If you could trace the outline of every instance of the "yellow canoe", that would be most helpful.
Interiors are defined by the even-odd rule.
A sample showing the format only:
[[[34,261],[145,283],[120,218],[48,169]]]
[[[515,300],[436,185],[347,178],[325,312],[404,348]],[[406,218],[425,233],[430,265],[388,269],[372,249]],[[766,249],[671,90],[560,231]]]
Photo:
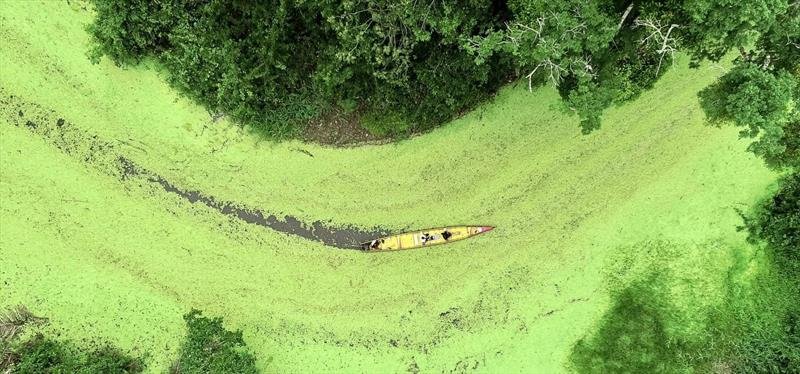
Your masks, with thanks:
[[[364,251],[375,252],[398,250],[425,247],[452,242],[468,238],[491,230],[495,227],[489,226],[454,226],[450,227],[435,228],[405,233],[379,238],[362,244],[361,247]]]

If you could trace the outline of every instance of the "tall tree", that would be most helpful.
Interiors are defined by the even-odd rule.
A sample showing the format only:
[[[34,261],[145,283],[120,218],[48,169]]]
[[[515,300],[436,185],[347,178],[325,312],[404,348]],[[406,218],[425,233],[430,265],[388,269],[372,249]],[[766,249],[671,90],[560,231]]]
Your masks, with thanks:
[[[734,68],[700,94],[702,105],[712,123],[730,123],[743,128],[741,136],[755,139],[748,149],[765,159],[768,165],[776,169],[796,168],[800,167],[800,77],[800,0],[789,5],[780,7],[785,11],[776,15],[774,20],[763,25],[756,41],[751,45],[738,46],[739,53]]]

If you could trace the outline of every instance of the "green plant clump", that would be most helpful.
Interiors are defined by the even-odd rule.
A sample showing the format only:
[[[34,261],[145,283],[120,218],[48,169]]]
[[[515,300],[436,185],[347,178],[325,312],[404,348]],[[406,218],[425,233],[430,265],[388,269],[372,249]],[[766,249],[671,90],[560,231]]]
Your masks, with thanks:
[[[796,271],[800,275],[800,172],[795,172],[781,180],[781,187],[772,198],[765,201],[753,215],[744,219],[752,241],[764,240],[773,252],[773,256],[778,263],[789,271]]]
[[[180,348],[180,356],[171,369],[171,373],[257,373],[254,356],[248,351],[240,331],[227,331],[222,324],[223,320],[219,317],[213,318],[202,317],[200,311],[194,310],[184,316],[188,330],[186,339]]]
[[[10,372],[23,374],[50,373],[108,374],[121,373],[138,373],[143,371],[145,366],[142,358],[132,357],[106,342],[90,348],[80,347],[68,341],[59,341],[40,334],[36,334],[27,340],[17,344],[8,355],[9,359],[4,362]]]
[[[119,349],[108,343],[99,343],[93,342],[85,346],[80,347],[69,341],[56,340],[39,333],[34,334],[20,342],[20,338],[28,328],[47,323],[47,319],[34,315],[23,304],[15,307],[7,309],[0,314],[0,372],[5,374],[12,373],[67,373],[94,374],[137,373],[143,371],[145,366],[143,358],[130,356]]]

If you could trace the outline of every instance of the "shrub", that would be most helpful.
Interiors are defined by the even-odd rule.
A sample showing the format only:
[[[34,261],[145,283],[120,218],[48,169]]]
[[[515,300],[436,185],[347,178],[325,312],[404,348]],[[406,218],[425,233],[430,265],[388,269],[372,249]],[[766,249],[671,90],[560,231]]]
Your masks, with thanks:
[[[725,338],[729,346],[728,360],[736,373],[800,373],[800,308],[795,301],[800,297],[800,293],[794,279],[789,279],[781,272],[766,271],[753,281],[752,289],[732,288],[726,311],[717,314],[719,329],[724,329]]]
[[[793,173],[780,181],[780,188],[771,198],[767,200],[750,216],[745,216],[745,226],[749,233],[750,240],[754,242],[765,241],[777,264],[790,271],[800,273],[800,170]]]
[[[716,124],[731,122],[742,128],[740,136],[757,139],[750,145],[749,150],[764,159],[769,166],[776,168],[800,166],[798,141],[800,143],[800,116],[792,111],[793,93],[797,91],[798,79],[785,71],[775,72],[766,70],[751,63],[738,65],[712,85],[700,92],[701,104],[710,122]]]
[[[36,334],[28,340],[20,344],[14,351],[14,355],[18,360],[12,367],[14,373],[78,373],[82,374],[137,373],[142,372],[144,368],[144,363],[142,359],[129,356],[118,349],[106,343],[99,344],[95,347],[87,349],[77,346],[70,342],[51,339],[40,334]]]
[[[181,347],[179,359],[172,365],[171,373],[257,373],[254,356],[248,351],[240,331],[231,332],[225,329],[222,324],[222,318],[211,318],[202,317],[200,311],[194,310],[184,316],[187,326],[187,337]]]
[[[740,316],[738,324],[742,330],[738,335],[743,337],[739,346],[741,363],[739,372],[754,372],[795,373],[800,372],[800,306],[797,302],[800,298],[800,286],[797,282],[800,277],[800,171],[795,171],[779,181],[779,188],[772,197],[766,200],[749,215],[744,215],[745,227],[749,234],[749,240],[754,243],[764,243],[773,273],[771,278],[762,279],[754,303],[744,303],[739,301],[733,311]],[[762,316],[771,316],[771,322]]]
[[[87,346],[79,347],[68,341],[58,341],[38,333],[21,342],[17,340],[27,328],[48,322],[46,318],[35,316],[23,304],[0,313],[0,373],[73,373],[90,374],[99,373],[137,373],[144,370],[144,359],[130,356],[108,343],[91,343]]]

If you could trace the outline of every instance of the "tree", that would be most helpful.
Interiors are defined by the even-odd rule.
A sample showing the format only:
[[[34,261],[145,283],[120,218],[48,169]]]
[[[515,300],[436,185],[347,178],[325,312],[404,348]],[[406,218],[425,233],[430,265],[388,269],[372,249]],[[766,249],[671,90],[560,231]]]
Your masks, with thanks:
[[[781,187],[772,198],[765,201],[756,211],[753,215],[745,218],[745,225],[750,235],[750,239],[754,241],[764,241],[775,251],[782,266],[792,268],[800,275],[800,172],[796,172],[782,179]]]
[[[753,48],[741,47],[734,68],[723,76],[715,83],[700,93],[701,103],[711,123],[730,123],[743,128],[740,136],[755,139],[748,149],[762,157],[771,168],[780,169],[800,167],[800,109],[798,105],[800,98],[800,2],[794,2],[763,30]]]
[[[275,4],[226,0],[186,1],[168,0],[163,2],[94,0],[98,18],[88,29],[94,41],[93,59],[106,54],[118,64],[132,64],[149,55],[166,66],[169,82],[181,92],[203,105],[212,113],[222,113],[276,137],[289,135],[311,118],[343,102],[354,102],[363,115],[366,126],[378,132],[398,134],[421,130],[440,123],[481,100],[496,89],[510,73],[510,64],[496,59],[482,66],[473,64],[471,56],[459,47],[461,38],[497,25],[505,11],[503,6],[484,1],[419,3],[407,0],[394,2],[368,0],[304,2],[279,1]]]
[[[759,138],[748,147],[753,153],[764,158],[769,165],[778,168],[798,163],[796,143],[798,139],[796,129],[798,123],[798,114],[793,104],[797,83],[797,79],[784,71],[775,72],[766,70],[750,62],[744,62],[735,66],[733,70],[721,77],[719,81],[703,91],[700,95],[703,108],[712,123],[732,122],[744,128],[741,132],[742,137]]]
[[[588,2],[575,0],[559,1],[533,0],[529,1],[509,1],[509,7],[514,19],[507,23],[505,28],[470,38],[464,44],[464,48],[474,54],[476,64],[482,64],[494,55],[509,55],[518,70],[526,71],[529,91],[535,82],[549,82],[560,89],[569,107],[581,115],[583,128],[586,132],[599,127],[600,112],[612,102],[615,95],[606,83],[610,80],[600,75],[603,65],[611,65],[614,57],[609,56],[609,45],[618,31],[617,16],[608,10],[611,5],[601,1]]]
[[[584,133],[599,129],[604,109],[631,99],[648,89],[668,70],[677,52],[688,53],[695,64],[705,59],[718,60],[732,51],[739,51],[742,65],[737,76],[709,91],[706,108],[720,115],[713,121],[736,120],[735,112],[710,109],[714,105],[724,105],[725,100],[711,100],[711,91],[723,93],[751,77],[761,80],[748,87],[796,79],[800,29],[797,13],[800,5],[783,0],[641,0],[574,0],[444,1],[420,2],[405,0],[390,2],[370,0],[279,1],[274,4],[228,0],[179,1],[95,0],[97,19],[88,28],[95,42],[92,58],[107,55],[120,64],[130,64],[150,55],[167,67],[171,84],[215,113],[223,113],[275,136],[289,135],[311,118],[342,103],[361,112],[362,125],[377,133],[395,135],[423,130],[439,124],[486,98],[511,76],[525,77],[529,88],[547,82],[557,88],[568,111],[578,113]],[[757,133],[771,135],[773,145],[753,148],[765,156],[776,151],[779,126],[785,134],[789,120],[778,126],[771,118],[770,125]],[[755,66],[776,76],[774,81],[754,73]],[[764,98],[780,92],[757,94]]]

